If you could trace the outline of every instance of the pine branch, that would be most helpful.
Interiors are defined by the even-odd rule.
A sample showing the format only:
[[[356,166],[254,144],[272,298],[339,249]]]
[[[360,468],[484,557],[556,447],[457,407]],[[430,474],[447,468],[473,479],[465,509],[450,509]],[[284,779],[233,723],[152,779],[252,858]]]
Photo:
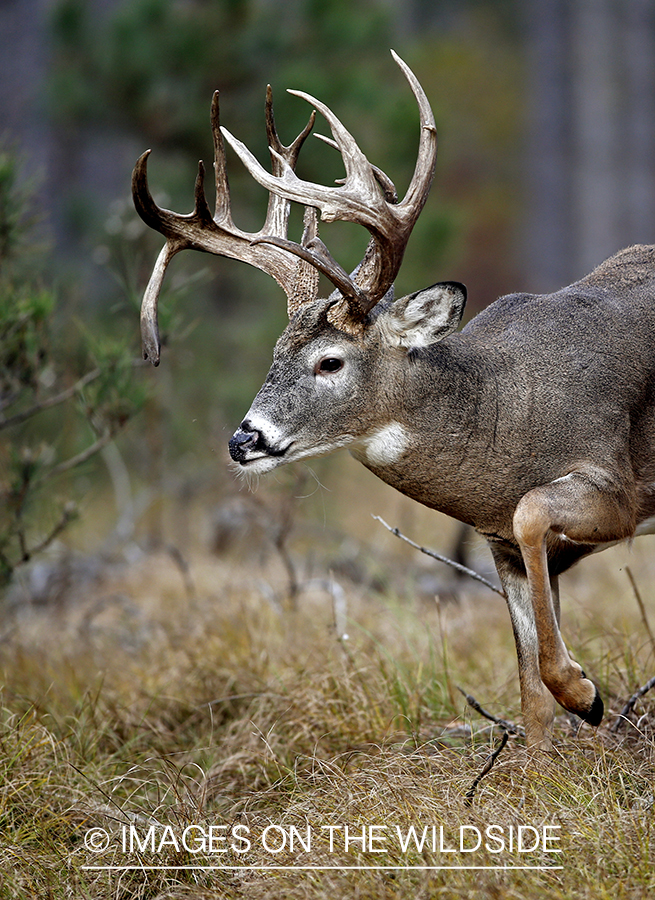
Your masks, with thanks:
[[[42,400],[34,404],[27,409],[12,416],[0,418],[0,430],[16,425],[20,424],[39,412],[65,402],[72,397],[85,386],[101,375],[101,368],[96,368],[80,378],[75,384],[56,395]]]

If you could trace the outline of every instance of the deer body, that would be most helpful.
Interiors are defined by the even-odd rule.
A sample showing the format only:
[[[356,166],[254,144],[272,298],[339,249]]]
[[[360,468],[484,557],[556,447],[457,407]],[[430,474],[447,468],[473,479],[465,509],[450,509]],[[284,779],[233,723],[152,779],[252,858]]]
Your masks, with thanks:
[[[288,292],[290,322],[276,344],[270,373],[228,446],[241,471],[260,475],[283,464],[346,448],[382,480],[420,503],[474,526],[488,540],[506,596],[516,643],[527,744],[534,748],[550,748],[554,700],[595,726],[602,718],[603,704],[594,685],[567,652],[559,630],[558,575],[593,550],[652,530],[655,516],[655,247],[636,246],[618,253],[580,281],[547,296],[512,294],[494,302],[457,334],[467,296],[463,285],[447,281],[394,301],[392,285],[408,236],[429,191],[436,153],[436,134],[430,106],[412,72],[396,57],[417,99],[421,116],[421,141],[415,175],[404,199],[399,204],[389,178],[368,162],[332,111],[307,95],[328,121],[345,163],[346,179],[341,187],[328,188],[299,181],[294,172],[298,152],[314,120],[289,148],[279,143],[269,94],[266,108],[273,174],[266,173],[242,144],[224,132],[252,175],[272,193],[265,228],[251,236],[239,231],[231,221],[217,100],[212,111],[217,177],[216,215],[210,216],[199,169],[194,213],[184,217],[156,207],[147,189],[145,154],[136,166],[133,184],[137,210],[168,239],[144,296],[142,323],[145,353],[158,363],[157,297],[167,263],[186,246],[243,259],[271,273]],[[348,277],[318,238],[314,208],[326,219],[342,218],[362,223],[372,235],[360,267]],[[303,241],[297,245],[285,237],[289,201],[307,204]],[[332,281],[336,289],[326,300],[317,297],[319,270]]]
[[[579,282],[548,296],[512,294],[495,301],[460,331],[427,346],[393,346],[385,340],[384,308],[366,333],[364,347],[326,324],[313,326],[319,334],[311,341],[309,318],[320,310],[304,310],[302,321],[292,321],[278,343],[272,368],[242,425],[242,431],[261,429],[261,449],[239,452],[239,443],[232,443],[235,460],[255,472],[264,472],[283,463],[343,447],[385,482],[423,504],[476,527],[487,538],[516,546],[512,519],[520,498],[534,487],[552,482],[587,464],[606,470],[629,501],[625,526],[632,535],[637,525],[655,514],[655,460],[651,451],[655,435],[655,247],[637,246],[621,252]],[[339,372],[316,378],[315,363],[324,355],[345,357],[346,364]],[[552,536],[553,550],[564,543],[563,558],[584,554]],[[269,446],[266,434],[276,435]]]
[[[560,637],[556,577],[579,559],[605,545],[633,537],[640,525],[647,532],[655,512],[655,403],[655,247],[634,246],[616,255],[580,282],[547,296],[512,294],[495,302],[462,329],[433,342],[435,318],[441,330],[457,326],[464,302],[450,304],[455,284],[418,293],[414,303],[422,302],[423,320],[412,314],[411,326],[403,330],[402,301],[381,308],[358,342],[329,324],[322,300],[295,316],[278,342],[269,375],[230,445],[233,459],[245,469],[261,473],[286,462],[349,446],[353,455],[386,483],[425,505],[474,526],[488,540],[507,596],[517,641],[527,736],[532,745],[549,748],[552,705],[543,685],[564,705],[596,724],[603,711],[596,689],[569,657]],[[544,618],[552,617],[549,631],[540,633],[526,568],[530,551],[539,557]],[[341,362],[336,372],[320,372],[323,358]],[[550,652],[554,674],[543,670]]]

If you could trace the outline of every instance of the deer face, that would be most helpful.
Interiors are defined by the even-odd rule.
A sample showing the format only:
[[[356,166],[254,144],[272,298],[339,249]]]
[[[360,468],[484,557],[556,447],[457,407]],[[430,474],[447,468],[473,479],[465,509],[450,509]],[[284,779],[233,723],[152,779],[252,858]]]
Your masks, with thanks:
[[[336,449],[351,445],[358,449],[374,441],[380,461],[387,447],[392,456],[400,452],[412,435],[403,421],[402,401],[410,373],[409,351],[433,344],[453,331],[459,325],[465,302],[465,288],[449,281],[415,293],[395,302],[380,303],[372,321],[346,332],[330,324],[329,315],[335,300],[320,301],[301,308],[277,342],[272,366],[250,409],[228,445],[232,459],[253,474],[262,474],[282,464],[307,457],[324,455]]]
[[[379,378],[379,336],[376,329],[361,329],[358,334],[345,333],[328,322],[328,313],[333,302],[319,301],[304,308],[292,320],[277,342],[270,370],[250,409],[228,445],[232,459],[253,474],[262,474],[282,464],[311,456],[323,455],[353,442],[367,432],[375,419],[376,402],[369,386]]]

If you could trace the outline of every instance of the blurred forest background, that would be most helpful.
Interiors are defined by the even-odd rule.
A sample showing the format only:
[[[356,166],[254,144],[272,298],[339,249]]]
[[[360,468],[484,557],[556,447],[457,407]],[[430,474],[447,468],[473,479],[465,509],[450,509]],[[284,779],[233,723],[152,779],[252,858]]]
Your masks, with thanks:
[[[410,549],[370,517],[375,513],[416,541],[469,562],[482,573],[492,561],[483,542],[385,485],[345,453],[276,470],[251,493],[230,471],[227,443],[263,380],[286,317],[285,297],[270,277],[237,262],[192,252],[177,255],[167,273],[159,313],[165,347],[157,370],[141,360],[138,309],[163,239],[138,219],[130,197],[131,168],[148,147],[150,188],[161,206],[190,212],[199,158],[211,169],[210,102],[220,89],[222,123],[267,164],[264,110],[266,83],[272,84],[279,137],[289,144],[307,122],[309,107],[284,89],[303,89],[327,103],[403,195],[413,171],[419,139],[416,101],[388,51],[391,47],[413,68],[431,101],[440,134],[435,184],[409,244],[397,286],[400,294],[451,278],[468,284],[469,317],[505,292],[557,290],[631,242],[655,242],[655,0],[0,0],[0,897],[235,898],[552,898],[655,896],[654,716],[650,687],[655,657],[652,543],[613,548],[566,574],[561,597],[567,647],[599,686],[609,713],[600,729],[578,729],[569,715],[557,717],[558,754],[533,766],[516,732],[480,787],[520,711],[514,646],[504,601],[482,585]],[[182,871],[181,862],[218,863],[215,852],[119,852],[121,827],[235,824],[321,828],[324,823],[431,823],[452,833],[457,822],[513,827],[522,822],[562,827],[562,870],[545,854],[476,856],[471,871],[418,871],[447,857],[416,850],[342,858],[394,865],[394,871],[339,872],[331,850],[310,858],[326,872]],[[260,228],[268,198],[227,150],[235,222],[247,231]],[[329,185],[344,174],[337,153],[311,138],[299,158],[300,176]],[[356,266],[368,240],[362,228],[334,222],[320,233],[344,269]],[[499,732],[468,705],[458,685],[500,715],[504,737],[489,757]],[[96,824],[110,841],[102,853],[84,834]],[[259,851],[247,864],[294,861]],[[294,215],[290,237],[300,237],[301,216]]]
[[[418,136],[416,103],[388,51],[392,47],[410,64],[430,97],[439,130],[440,147],[435,187],[410,242],[398,287],[402,293],[444,279],[462,280],[469,288],[469,316],[509,290],[552,290],[577,278],[622,246],[655,240],[655,0],[1,0],[0,5],[0,210],[1,222],[0,274],[7,308],[22,309],[18,320],[7,313],[3,321],[3,405],[19,404],[0,420],[0,477],[5,503],[0,552],[6,571],[60,534],[73,516],[71,501],[112,495],[124,522],[117,527],[111,501],[102,527],[129,532],[143,518],[151,537],[165,529],[158,505],[162,495],[185,503],[230,484],[226,442],[265,375],[273,342],[285,323],[285,299],[272,280],[238,263],[189,253],[175,259],[164,289],[162,319],[166,343],[161,368],[155,372],[128,362],[139,357],[137,304],[163,239],[147,231],[133,211],[128,185],[135,159],[151,147],[150,188],[163,206],[189,212],[198,158],[211,162],[209,108],[213,90],[221,89],[221,121],[265,161],[264,97],[267,81],[273,85],[280,136],[288,143],[307,121],[308,105],[284,92],[287,87],[305,90],[324,100],[353,132],[363,150],[404,191],[413,170]],[[257,230],[263,218],[266,196],[231,155],[228,160],[235,219],[243,228]],[[336,154],[315,140],[300,155],[303,177],[329,184],[341,175]],[[367,240],[356,228],[333,225],[321,234],[346,269],[357,264]],[[141,414],[115,446],[111,440],[139,410]],[[102,452],[104,463],[89,469],[90,450]],[[68,391],[63,400],[46,413],[43,402]],[[92,541],[96,529],[84,527],[76,538]],[[24,306],[39,292],[40,308]]]

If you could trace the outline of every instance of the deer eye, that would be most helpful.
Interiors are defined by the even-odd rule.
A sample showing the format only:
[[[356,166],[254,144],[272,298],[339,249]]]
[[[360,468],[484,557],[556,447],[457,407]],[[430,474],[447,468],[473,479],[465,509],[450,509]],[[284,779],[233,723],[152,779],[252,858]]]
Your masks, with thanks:
[[[335,357],[325,357],[320,360],[316,366],[315,371],[316,374],[329,374],[337,372],[342,368],[344,364],[343,360]]]

